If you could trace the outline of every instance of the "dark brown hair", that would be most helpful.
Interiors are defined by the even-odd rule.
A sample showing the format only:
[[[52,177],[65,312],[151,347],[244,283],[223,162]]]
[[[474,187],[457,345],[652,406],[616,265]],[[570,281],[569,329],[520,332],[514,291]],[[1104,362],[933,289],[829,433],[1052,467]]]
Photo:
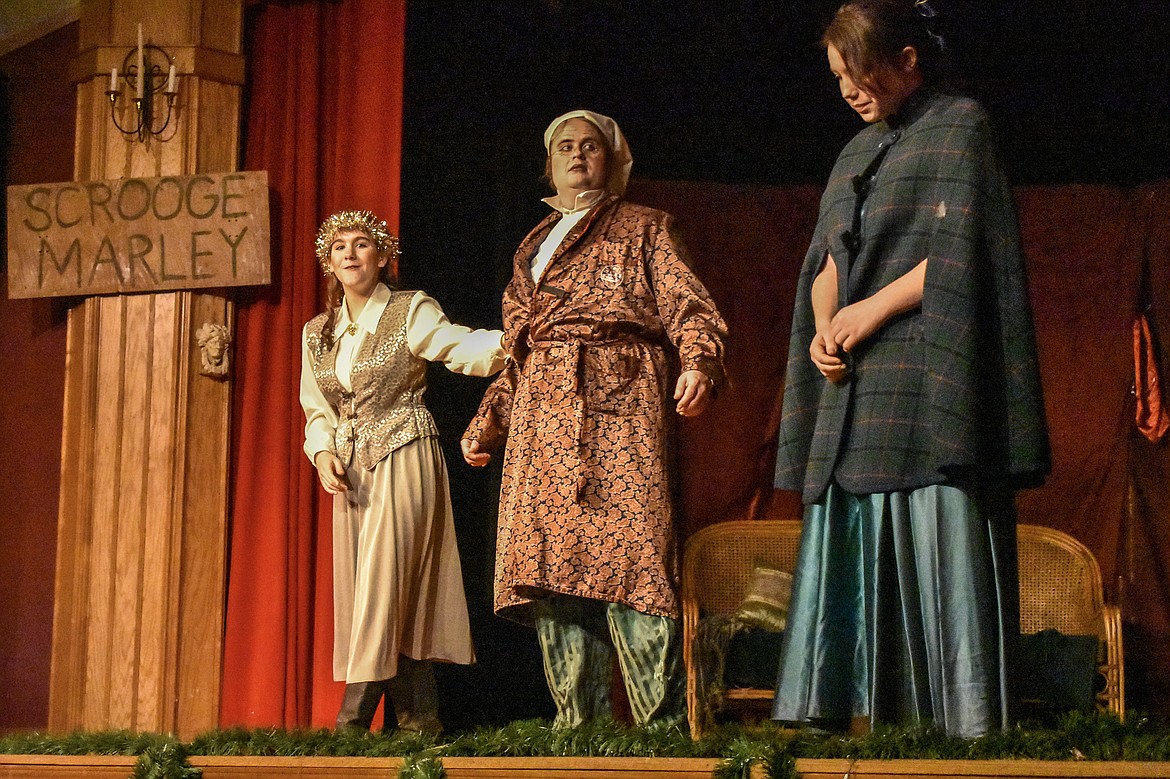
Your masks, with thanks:
[[[869,86],[881,86],[881,73],[897,63],[902,51],[908,46],[915,47],[918,56],[917,63],[926,84],[932,84],[940,79],[943,62],[941,39],[931,34],[925,17],[914,0],[851,0],[840,7],[827,27],[821,39],[822,47],[832,45],[839,52],[850,75],[856,80]]]

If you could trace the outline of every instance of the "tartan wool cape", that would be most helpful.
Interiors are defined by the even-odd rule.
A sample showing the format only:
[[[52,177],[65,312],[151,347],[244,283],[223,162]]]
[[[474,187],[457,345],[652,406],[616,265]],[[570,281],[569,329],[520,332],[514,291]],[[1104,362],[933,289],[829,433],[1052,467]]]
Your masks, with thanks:
[[[818,501],[832,479],[854,494],[908,490],[932,484],[1029,486],[1039,483],[1050,468],[1050,456],[1024,265],[1012,195],[994,149],[991,126],[983,110],[969,99],[920,91],[908,99],[899,115],[864,128],[840,153],[823,196],[817,226],[799,278],[788,360],[775,478],[776,487],[800,491],[806,504]],[[840,307],[864,299],[928,259],[921,306],[893,318],[847,356],[852,371],[840,385],[826,381],[810,360],[809,347],[815,332],[810,289],[827,253],[837,264]]]

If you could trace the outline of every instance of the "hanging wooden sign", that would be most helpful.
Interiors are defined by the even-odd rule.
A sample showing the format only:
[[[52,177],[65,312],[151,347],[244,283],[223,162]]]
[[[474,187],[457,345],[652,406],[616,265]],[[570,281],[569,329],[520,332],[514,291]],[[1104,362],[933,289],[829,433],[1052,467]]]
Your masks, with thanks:
[[[7,187],[8,278],[10,298],[90,295],[268,284],[270,280],[270,253],[267,172],[261,171],[14,186]]]

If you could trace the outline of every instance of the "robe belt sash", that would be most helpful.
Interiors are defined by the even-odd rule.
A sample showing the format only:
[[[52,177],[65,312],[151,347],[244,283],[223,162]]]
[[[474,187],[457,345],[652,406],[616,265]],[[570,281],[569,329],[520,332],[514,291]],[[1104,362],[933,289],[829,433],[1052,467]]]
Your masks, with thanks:
[[[576,340],[530,341],[531,352],[528,358],[529,364],[562,390],[566,401],[571,403],[571,411],[566,420],[571,427],[564,431],[568,440],[572,442],[572,450],[566,453],[566,463],[576,474],[573,499],[579,502],[587,480],[587,474],[583,459],[586,446],[585,433],[585,420],[588,389],[586,377],[587,368],[586,364],[587,354],[591,351],[619,348],[647,348],[652,352],[659,352],[662,348],[643,339],[629,338],[618,338],[606,340]]]

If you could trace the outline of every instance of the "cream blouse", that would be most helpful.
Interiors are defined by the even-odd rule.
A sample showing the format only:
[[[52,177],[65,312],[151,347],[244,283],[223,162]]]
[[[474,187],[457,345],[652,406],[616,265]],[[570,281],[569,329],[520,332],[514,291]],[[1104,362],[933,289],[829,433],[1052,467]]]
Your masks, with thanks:
[[[436,300],[420,291],[411,300],[406,317],[407,345],[413,355],[424,360],[441,363],[453,372],[465,375],[488,376],[498,372],[504,365],[505,353],[501,344],[502,330],[477,330],[451,323]],[[337,353],[336,378],[347,391],[351,390],[351,369],[367,334],[375,331],[390,297],[390,290],[379,283],[355,323],[344,303],[339,310],[334,332]],[[307,331],[302,331],[302,365],[300,385],[300,401],[306,417],[304,450],[311,462],[318,452],[332,449],[338,416],[321,391],[311,369],[307,345]],[[352,335],[348,331],[350,323],[357,324]]]

